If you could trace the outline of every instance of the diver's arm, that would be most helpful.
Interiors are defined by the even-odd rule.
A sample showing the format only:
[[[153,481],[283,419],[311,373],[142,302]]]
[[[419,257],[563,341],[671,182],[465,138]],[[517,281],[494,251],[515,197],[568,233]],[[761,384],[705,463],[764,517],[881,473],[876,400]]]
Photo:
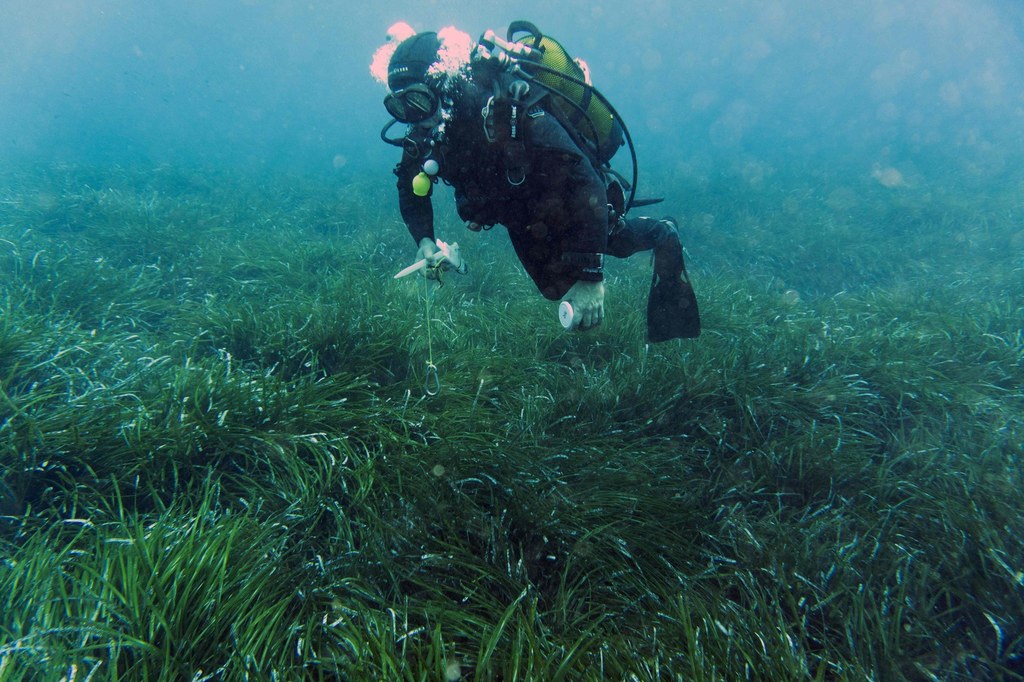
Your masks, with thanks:
[[[413,192],[412,183],[413,179],[420,171],[420,167],[416,160],[404,155],[402,161],[397,165],[394,172],[398,179],[397,184],[400,213],[416,245],[420,247],[424,239],[429,239],[433,243],[434,236],[433,213],[431,198],[429,193],[425,196],[418,196]]]
[[[398,178],[397,186],[398,190],[400,211],[410,233],[417,245],[417,253],[413,261],[426,259],[429,267],[426,272],[430,272],[429,268],[437,267],[446,255],[438,248],[434,239],[432,202],[429,193],[425,196],[417,196],[412,190],[412,178],[419,173],[420,165],[404,156],[402,160],[395,169],[395,173]]]
[[[604,314],[603,254],[607,250],[608,226],[607,191],[599,175],[587,160],[582,160],[573,168],[572,183],[577,191],[573,201],[577,202],[575,214],[578,221],[567,241],[568,250],[563,252],[562,259],[573,266],[573,274],[576,281],[563,298],[571,303],[579,319],[578,329],[585,331],[603,323]]]
[[[570,224],[566,226],[563,243],[563,261],[573,269],[575,278],[580,281],[599,282],[603,280],[603,253],[607,251],[608,229],[607,189],[602,179],[581,150],[553,115],[547,114],[529,120],[528,134],[536,166],[545,168],[548,177],[562,177],[564,185],[552,189],[559,192],[568,210]]]
[[[549,114],[532,119],[528,132],[541,165],[549,164],[549,177],[562,177],[564,185],[557,188],[567,206],[570,224],[563,235],[561,260],[569,267],[575,282],[561,299],[572,304],[578,329],[585,331],[601,324],[604,318],[603,254],[607,251],[608,229],[607,191],[603,180],[584,154],[557,120]]]
[[[583,159],[571,168],[569,183],[573,190],[567,198],[572,207],[573,225],[563,244],[562,261],[573,268],[573,275],[578,282],[602,283],[604,254],[607,250],[608,222],[607,191],[601,178],[588,161]],[[599,318],[595,325],[601,323]]]

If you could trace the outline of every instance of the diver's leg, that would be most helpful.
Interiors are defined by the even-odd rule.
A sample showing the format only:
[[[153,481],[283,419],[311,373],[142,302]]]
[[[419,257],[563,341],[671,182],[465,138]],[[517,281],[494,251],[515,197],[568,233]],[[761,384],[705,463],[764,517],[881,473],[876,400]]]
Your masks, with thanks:
[[[647,217],[638,217],[622,221],[610,232],[608,242],[608,254],[620,258],[628,257],[640,251],[653,250],[656,275],[663,279],[680,277],[684,270],[682,248],[676,221],[669,217],[660,220]]]
[[[675,221],[670,218],[659,220],[648,217],[635,217],[637,218],[621,219],[610,232],[608,240],[608,254],[620,258],[626,258],[640,251],[655,249],[664,242],[671,239],[674,232],[678,244],[678,233],[675,226]]]
[[[696,299],[685,269],[682,248],[676,221],[672,218],[658,219],[643,217],[621,221],[609,235],[608,254],[618,257],[626,257],[642,250],[654,250],[654,271],[648,303],[647,319],[649,341],[656,342],[677,338],[691,338],[697,336],[700,330],[700,320]]]

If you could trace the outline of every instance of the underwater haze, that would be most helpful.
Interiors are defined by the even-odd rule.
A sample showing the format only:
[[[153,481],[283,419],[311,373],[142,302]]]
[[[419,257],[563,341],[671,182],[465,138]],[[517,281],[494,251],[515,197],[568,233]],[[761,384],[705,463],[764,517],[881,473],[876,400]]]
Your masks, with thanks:
[[[0,0],[0,682],[307,680],[639,680],[1024,680],[1024,5],[1018,0],[699,0],[404,3],[302,0]],[[401,152],[381,141],[384,89],[370,74],[371,59],[396,21],[425,32],[453,25],[472,36],[526,19],[588,62],[594,81],[629,126],[640,164],[638,198],[665,200],[629,210],[675,218],[702,321],[700,337],[648,343],[646,314],[654,269],[647,254],[604,262],[605,318],[595,330],[568,332],[518,261],[505,229],[465,230],[446,187],[432,194],[438,238],[458,243],[468,271],[395,278],[417,254],[400,214],[393,170]],[[629,154],[621,150],[612,165],[628,174]]]
[[[402,19],[421,31],[454,25],[475,37],[488,27],[501,31],[511,20],[529,19],[588,61],[599,88],[619,107],[634,136],[647,173],[668,166],[714,173],[724,160],[750,164],[748,175],[781,163],[836,164],[871,169],[875,163],[926,175],[939,163],[974,176],[997,177],[1022,156],[1024,121],[1024,21],[1020,4],[1009,0],[858,0],[836,4],[794,0],[769,2],[610,2],[520,3],[515,13],[474,2],[362,3],[239,0],[214,2],[6,0],[0,36],[0,159],[38,161],[207,164],[260,168],[285,167],[324,173],[352,164],[360,172],[381,168],[386,151],[376,138],[384,116],[381,87],[368,76],[368,62],[391,24]]]

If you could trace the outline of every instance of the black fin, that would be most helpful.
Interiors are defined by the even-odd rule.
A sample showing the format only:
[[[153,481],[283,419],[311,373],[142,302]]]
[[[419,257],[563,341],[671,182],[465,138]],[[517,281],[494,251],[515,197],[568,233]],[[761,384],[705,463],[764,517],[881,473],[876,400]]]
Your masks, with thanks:
[[[698,303],[693,289],[684,270],[680,278],[661,279],[655,274],[649,296],[647,314],[648,340],[653,343],[666,341],[677,338],[696,338],[700,333],[701,327]]]

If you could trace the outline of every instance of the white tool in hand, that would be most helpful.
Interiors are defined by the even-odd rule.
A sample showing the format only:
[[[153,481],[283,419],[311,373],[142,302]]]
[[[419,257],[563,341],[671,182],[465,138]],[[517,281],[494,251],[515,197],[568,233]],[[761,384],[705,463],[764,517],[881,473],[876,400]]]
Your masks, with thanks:
[[[465,272],[464,263],[461,257],[458,243],[456,242],[450,245],[441,240],[437,240],[436,243],[438,249],[443,255],[442,261],[447,260],[455,271],[461,273]],[[400,271],[393,277],[396,279],[404,277],[427,267],[427,259],[422,259]]]

